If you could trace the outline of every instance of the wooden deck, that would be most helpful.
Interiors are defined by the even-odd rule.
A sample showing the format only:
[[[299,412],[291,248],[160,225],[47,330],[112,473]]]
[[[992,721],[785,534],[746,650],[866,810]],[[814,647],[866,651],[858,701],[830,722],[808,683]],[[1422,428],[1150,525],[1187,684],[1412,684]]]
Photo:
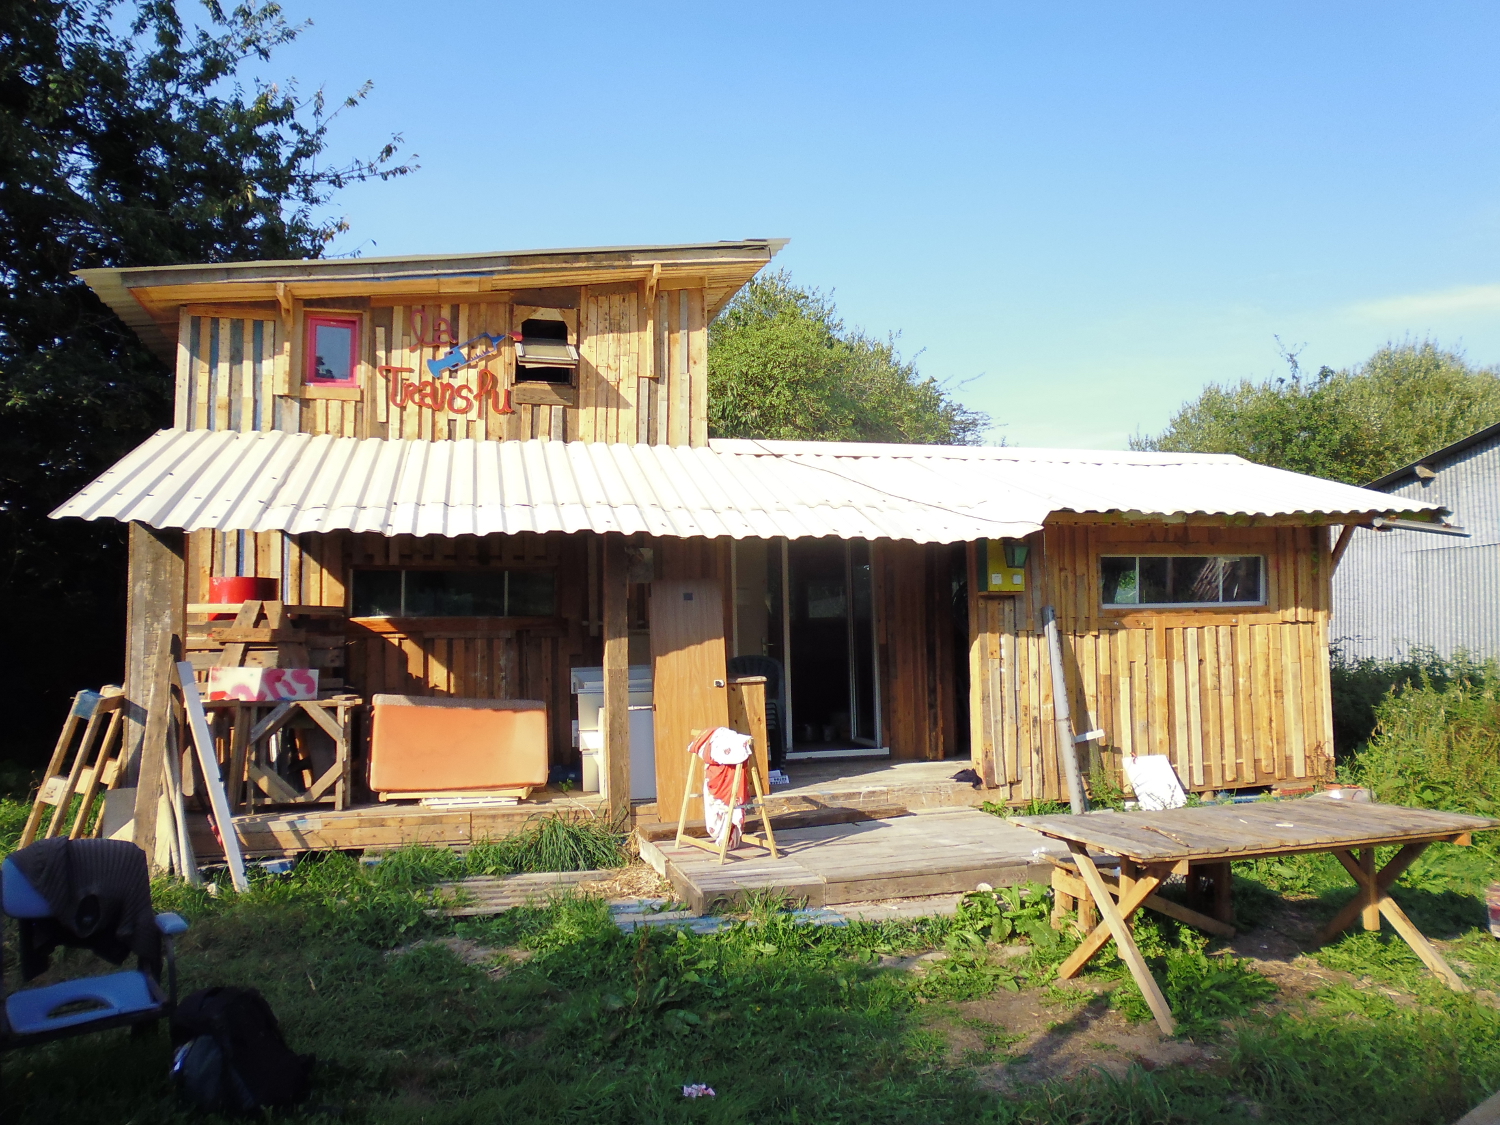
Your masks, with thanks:
[[[720,866],[716,856],[697,848],[675,848],[670,840],[640,839],[641,855],[672,883],[675,892],[696,912],[705,912],[718,903],[742,901],[752,891],[775,890],[815,908],[849,902],[918,897],[972,891],[980,882],[995,886],[1050,879],[1052,867],[1044,853],[1066,854],[1064,846],[975,809],[950,808],[887,818],[778,831],[775,835],[783,857],[772,860],[763,849],[744,845]]]
[[[598,793],[563,792],[550,788],[534,792],[530,799],[514,806],[483,809],[428,809],[415,802],[390,802],[338,811],[326,806],[285,809],[234,818],[246,856],[257,858],[279,857],[320,850],[386,849],[411,844],[462,846],[486,839],[497,839],[519,830],[531,818],[555,814],[579,818],[608,815]],[[978,804],[986,792],[951,780],[952,775],[970,764],[966,761],[903,762],[847,760],[833,763],[796,763],[789,770],[793,785],[775,790],[768,804],[773,815],[816,820],[823,816],[892,816],[905,811]],[[203,815],[189,815],[194,851],[201,860],[216,861],[223,854]],[[633,809],[634,825],[649,830],[658,822],[655,802],[643,802]],[[675,831],[675,809],[671,827]]]

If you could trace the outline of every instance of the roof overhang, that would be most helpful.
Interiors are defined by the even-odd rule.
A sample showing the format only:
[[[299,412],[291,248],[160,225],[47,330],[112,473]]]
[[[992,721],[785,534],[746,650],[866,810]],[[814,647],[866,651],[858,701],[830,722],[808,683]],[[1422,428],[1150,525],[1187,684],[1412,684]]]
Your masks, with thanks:
[[[1389,495],[1257,466],[1235,457],[1092,451],[715,440],[707,447],[538,441],[411,441],[268,432],[163,430],[150,438],[51,515],[138,521],[160,528],[459,536],[527,532],[638,532],[671,537],[795,538],[827,536],[943,543],[1028,535],[1059,516],[1169,523],[1366,523],[1378,516],[1434,519],[1443,512],[1436,505],[1404,503],[1394,510]]]
[[[170,362],[177,329],[178,311],[184,304],[378,296],[450,296],[454,302],[488,292],[653,280],[659,288],[706,288],[711,316],[785,245],[788,239],[746,239],[720,242],[517,251],[472,254],[238,262],[79,270],[75,272],[147,345]]]

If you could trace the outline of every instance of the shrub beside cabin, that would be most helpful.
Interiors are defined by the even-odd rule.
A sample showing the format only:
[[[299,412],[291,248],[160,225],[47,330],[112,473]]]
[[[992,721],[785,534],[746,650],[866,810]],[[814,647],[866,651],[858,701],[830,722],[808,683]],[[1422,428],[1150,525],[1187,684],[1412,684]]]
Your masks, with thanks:
[[[1103,730],[1082,761],[1119,777],[1122,756],[1165,753],[1192,790],[1324,779],[1333,765],[1327,646],[1334,532],[1393,516],[1434,521],[1442,509],[1215,455],[711,440],[707,432],[707,324],[784,243],[775,239],[693,245],[383,259],[277,262],[84,271],[88,284],[176,370],[176,415],[164,429],[54,514],[129,522],[131,585],[127,684],[137,748],[165,691],[164,644],[203,632],[212,577],[266,577],[287,605],[325,607],[335,640],[309,650],[327,689],[544,701],[553,766],[576,768],[572,669],[604,666],[606,712],[626,713],[627,667],[652,669],[655,770],[631,763],[626,725],[605,723],[602,773],[614,807],[651,791],[674,817],[691,731],[726,721],[734,672],[767,674],[773,763],[832,757],[971,760],[993,801],[1065,800],[1042,608],[1056,607],[1075,732]],[[199,666],[215,655],[187,645]]]

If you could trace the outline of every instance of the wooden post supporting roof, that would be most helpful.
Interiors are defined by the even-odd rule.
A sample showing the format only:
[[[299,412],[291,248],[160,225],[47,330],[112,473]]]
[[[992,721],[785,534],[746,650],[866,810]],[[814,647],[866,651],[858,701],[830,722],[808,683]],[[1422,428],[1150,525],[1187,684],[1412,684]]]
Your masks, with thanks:
[[[127,701],[127,746],[130,780],[137,786],[134,819],[134,840],[150,857],[155,856],[156,820],[161,791],[170,711],[173,665],[184,629],[185,603],[184,535],[178,530],[157,530],[143,523],[131,522],[129,532],[129,579],[127,613],[126,695]]]
[[[604,536],[602,613],[604,646],[603,657],[604,706],[602,718],[604,767],[611,818],[618,823],[629,814],[631,789],[627,595],[628,564],[623,535],[611,533]]]

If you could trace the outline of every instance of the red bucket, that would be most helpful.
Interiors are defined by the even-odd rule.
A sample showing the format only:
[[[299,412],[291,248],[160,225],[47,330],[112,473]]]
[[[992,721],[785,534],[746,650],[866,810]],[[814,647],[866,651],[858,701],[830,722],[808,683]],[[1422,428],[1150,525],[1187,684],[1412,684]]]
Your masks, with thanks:
[[[237,606],[246,601],[257,600],[276,600],[279,596],[279,580],[275,578],[247,577],[210,577],[209,582],[209,601],[214,604],[232,604]],[[215,614],[212,619],[217,620],[233,619],[234,614]]]

